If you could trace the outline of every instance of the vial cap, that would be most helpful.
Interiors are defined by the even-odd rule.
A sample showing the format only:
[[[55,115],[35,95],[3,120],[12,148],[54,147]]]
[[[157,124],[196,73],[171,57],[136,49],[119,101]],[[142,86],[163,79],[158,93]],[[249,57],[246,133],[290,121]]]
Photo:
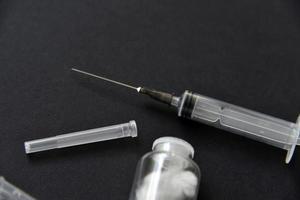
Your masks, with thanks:
[[[194,149],[191,144],[190,144],[184,140],[174,137],[162,137],[155,140],[152,147],[152,150],[158,149],[158,150],[172,151],[177,150],[181,152],[186,155],[190,156],[192,159],[194,156]],[[174,149],[170,150],[170,146],[173,146],[173,148]],[[177,145],[177,149],[176,147]],[[175,146],[175,150],[174,148]],[[185,152],[182,152],[183,151]]]

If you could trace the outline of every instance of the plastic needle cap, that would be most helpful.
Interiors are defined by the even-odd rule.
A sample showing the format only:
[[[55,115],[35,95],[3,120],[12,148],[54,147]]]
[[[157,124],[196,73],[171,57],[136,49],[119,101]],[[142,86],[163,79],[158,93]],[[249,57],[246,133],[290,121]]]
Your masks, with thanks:
[[[37,152],[54,149],[67,147],[85,144],[115,139],[127,137],[137,137],[137,129],[136,122],[133,120],[128,123],[120,124],[111,126],[76,132],[67,134],[41,139],[35,140],[24,142],[25,150],[26,154]]]

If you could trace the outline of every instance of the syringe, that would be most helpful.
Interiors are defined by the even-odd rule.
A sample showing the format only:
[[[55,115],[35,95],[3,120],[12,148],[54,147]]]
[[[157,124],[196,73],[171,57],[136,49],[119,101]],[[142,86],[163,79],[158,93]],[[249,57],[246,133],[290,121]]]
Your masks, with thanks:
[[[177,108],[178,116],[200,122],[244,136],[262,142],[287,150],[287,154],[285,162],[289,163],[295,150],[296,145],[300,145],[300,140],[299,136],[300,132],[300,114],[296,123],[290,122],[267,115],[247,109],[202,95],[191,92],[187,90],[180,96],[174,96],[171,94],[144,87],[136,87],[116,81],[106,78],[73,68],[72,70],[83,74],[104,80],[136,90],[138,93],[145,94],[156,100],[167,104]]]

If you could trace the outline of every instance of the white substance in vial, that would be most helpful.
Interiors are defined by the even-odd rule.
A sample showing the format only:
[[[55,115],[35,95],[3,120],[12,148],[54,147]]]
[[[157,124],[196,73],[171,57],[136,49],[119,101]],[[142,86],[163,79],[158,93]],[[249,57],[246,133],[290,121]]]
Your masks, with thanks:
[[[198,180],[194,173],[189,171],[175,170],[167,171],[160,173],[151,173],[147,175],[144,179],[142,184],[137,191],[136,196],[138,200],[178,200],[189,199],[195,196]]]

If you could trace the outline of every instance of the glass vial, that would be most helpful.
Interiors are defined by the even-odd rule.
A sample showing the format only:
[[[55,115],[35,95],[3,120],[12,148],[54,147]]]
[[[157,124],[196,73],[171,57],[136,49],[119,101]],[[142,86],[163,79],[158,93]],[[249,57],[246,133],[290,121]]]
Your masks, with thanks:
[[[196,200],[198,195],[198,191],[200,180],[200,170],[196,163],[192,160],[194,155],[194,149],[190,144],[183,140],[172,137],[163,137],[156,140],[153,144],[152,152],[148,153],[142,157],[138,164],[135,178],[129,200]]]

